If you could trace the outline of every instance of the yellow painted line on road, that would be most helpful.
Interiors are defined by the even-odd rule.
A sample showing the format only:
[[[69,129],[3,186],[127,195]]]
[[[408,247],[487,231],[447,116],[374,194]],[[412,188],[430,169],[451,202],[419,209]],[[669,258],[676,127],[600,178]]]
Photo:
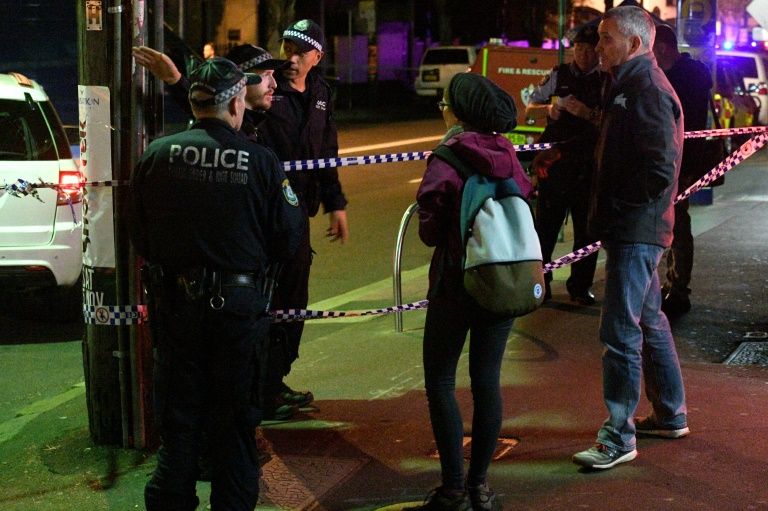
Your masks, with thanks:
[[[399,140],[390,142],[354,147],[344,149],[340,149],[338,153],[339,155],[346,154],[353,154],[406,145],[410,145],[438,141],[442,139],[444,135],[439,135],[435,136],[423,137]]]
[[[80,382],[64,392],[54,396],[37,401],[28,405],[19,411],[14,418],[6,421],[0,424],[0,444],[11,439],[22,430],[24,426],[43,413],[51,410],[85,393],[85,382]]]

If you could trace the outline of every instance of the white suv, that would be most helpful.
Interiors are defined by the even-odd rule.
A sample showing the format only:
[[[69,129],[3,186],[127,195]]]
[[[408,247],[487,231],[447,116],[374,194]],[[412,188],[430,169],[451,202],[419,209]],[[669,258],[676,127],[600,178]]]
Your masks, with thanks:
[[[444,88],[447,88],[453,76],[459,73],[468,71],[476,59],[476,49],[471,46],[438,46],[427,49],[423,55],[414,85],[416,93],[420,96],[431,96],[441,100]]]
[[[718,50],[716,53],[718,78],[727,76],[734,85],[740,88],[742,92],[750,95],[759,107],[755,124],[768,125],[768,58],[762,53],[742,51]]]
[[[53,295],[72,301],[80,301],[81,292],[79,285],[82,263],[82,176],[74,160],[60,120],[42,87],[19,73],[0,74],[0,186],[0,215],[0,292],[48,288],[54,291]],[[31,195],[15,197],[8,188],[21,180],[31,183],[45,182],[59,184],[60,191],[49,188],[37,189],[39,200]]]

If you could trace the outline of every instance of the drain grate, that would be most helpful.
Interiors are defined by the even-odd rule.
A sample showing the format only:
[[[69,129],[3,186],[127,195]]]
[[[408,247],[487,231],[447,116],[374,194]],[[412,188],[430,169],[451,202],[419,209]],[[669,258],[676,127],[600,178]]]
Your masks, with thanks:
[[[768,343],[764,342],[753,342],[742,342],[724,362],[724,364],[731,365],[758,365],[768,367]]]

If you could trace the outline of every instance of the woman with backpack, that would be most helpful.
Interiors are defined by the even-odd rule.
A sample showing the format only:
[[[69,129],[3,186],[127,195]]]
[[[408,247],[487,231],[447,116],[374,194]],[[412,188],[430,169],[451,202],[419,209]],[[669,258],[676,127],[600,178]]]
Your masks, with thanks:
[[[442,485],[431,492],[424,504],[411,510],[501,510],[501,502],[487,484],[486,477],[501,427],[502,407],[500,385],[500,370],[507,339],[512,326],[512,319],[494,314],[481,307],[464,291],[462,257],[464,250],[459,224],[464,174],[444,160],[433,155],[429,161],[417,195],[419,207],[419,236],[426,245],[435,247],[429,271],[428,307],[423,342],[423,360],[426,390],[433,432],[440,456]],[[530,196],[532,187],[516,156],[514,146],[501,134],[510,131],[516,126],[516,111],[512,98],[488,79],[476,74],[460,73],[453,78],[439,103],[448,131],[441,142],[467,167],[478,173],[497,178],[514,178],[523,196]],[[469,366],[473,404],[471,458],[465,480],[463,453],[463,423],[455,392],[456,370],[468,332],[470,333]]]

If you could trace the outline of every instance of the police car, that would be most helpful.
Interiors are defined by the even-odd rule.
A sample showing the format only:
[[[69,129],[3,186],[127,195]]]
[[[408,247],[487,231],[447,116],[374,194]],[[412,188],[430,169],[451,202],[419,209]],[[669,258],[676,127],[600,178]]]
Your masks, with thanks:
[[[34,81],[18,73],[0,74],[0,293],[45,289],[52,291],[46,295],[54,298],[54,304],[67,300],[68,311],[74,310],[81,299],[80,280],[82,261],[82,176],[75,162],[59,117],[42,87]],[[58,187],[31,189],[29,183],[52,183]]]
[[[745,100],[751,99],[747,106],[755,105],[756,110],[753,124],[768,125],[768,58],[763,52],[749,51],[735,51],[722,49],[716,51],[716,80],[718,88],[729,92],[733,90],[736,95],[745,96]],[[750,124],[741,124],[742,127]]]

